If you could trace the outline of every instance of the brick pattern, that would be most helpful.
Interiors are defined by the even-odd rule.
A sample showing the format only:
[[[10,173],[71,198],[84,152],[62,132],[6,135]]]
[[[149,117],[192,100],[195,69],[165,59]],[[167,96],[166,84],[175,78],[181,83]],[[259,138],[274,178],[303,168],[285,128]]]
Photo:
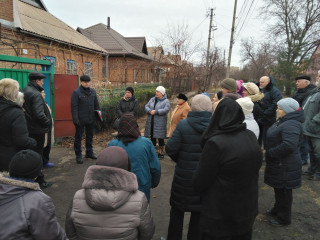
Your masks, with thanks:
[[[13,1],[11,0],[1,0],[0,20],[1,19],[5,20],[11,22],[15,21],[14,20],[13,15]]]

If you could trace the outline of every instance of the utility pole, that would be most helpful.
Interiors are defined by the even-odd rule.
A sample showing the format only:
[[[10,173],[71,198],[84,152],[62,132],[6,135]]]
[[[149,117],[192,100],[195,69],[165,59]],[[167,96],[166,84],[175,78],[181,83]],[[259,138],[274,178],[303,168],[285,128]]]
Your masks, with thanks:
[[[205,88],[208,87],[209,83],[209,62],[210,46],[211,38],[212,26],[213,12],[213,8],[211,8],[210,19],[209,31],[208,44],[207,50],[206,63],[206,77],[204,86]]]
[[[235,24],[236,12],[237,4],[237,0],[235,0],[234,9],[232,25],[231,34],[229,50],[228,63],[227,65],[226,78],[228,78],[230,74],[231,57],[232,55],[233,40]]]

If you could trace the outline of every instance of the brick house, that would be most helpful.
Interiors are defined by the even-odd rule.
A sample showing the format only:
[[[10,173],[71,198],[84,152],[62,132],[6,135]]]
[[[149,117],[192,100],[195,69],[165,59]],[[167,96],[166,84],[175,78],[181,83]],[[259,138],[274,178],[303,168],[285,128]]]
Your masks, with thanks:
[[[95,87],[103,85],[106,81],[107,66],[106,61],[108,52],[57,18],[51,14],[49,12],[41,0],[1,0],[0,17],[0,54],[6,55],[48,60],[55,63],[55,74],[62,74],[78,75],[87,74],[91,76]],[[0,67],[5,68],[9,68],[16,67],[22,69],[30,69],[37,70],[33,64],[29,66],[26,64],[15,66],[2,62]]]
[[[145,37],[125,37],[110,27],[110,18],[108,18],[108,23],[107,25],[100,23],[84,29],[79,27],[76,30],[103,48],[108,52],[108,81],[115,85],[124,85],[136,83],[145,83],[158,82],[160,78],[157,78],[156,66],[159,64],[155,61],[148,54],[147,46]]]

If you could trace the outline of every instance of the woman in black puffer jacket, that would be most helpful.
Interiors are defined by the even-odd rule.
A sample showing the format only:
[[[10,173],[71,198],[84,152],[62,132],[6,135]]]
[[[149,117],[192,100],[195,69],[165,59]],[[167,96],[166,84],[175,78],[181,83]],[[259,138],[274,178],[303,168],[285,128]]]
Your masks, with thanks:
[[[277,102],[278,107],[277,112],[277,120],[269,129],[267,133],[266,150],[266,164],[264,181],[268,185],[274,188],[275,196],[275,202],[274,206],[271,210],[267,210],[267,215],[270,216],[270,223],[274,225],[287,225],[291,223],[292,190],[300,187],[301,185],[302,166],[299,151],[299,147],[302,136],[302,123],[304,120],[304,114],[297,101],[291,98],[286,98]]]

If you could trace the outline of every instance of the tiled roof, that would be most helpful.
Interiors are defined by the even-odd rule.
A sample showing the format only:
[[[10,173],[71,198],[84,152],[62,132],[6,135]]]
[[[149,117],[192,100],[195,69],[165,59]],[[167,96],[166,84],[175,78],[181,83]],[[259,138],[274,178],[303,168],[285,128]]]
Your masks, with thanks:
[[[148,55],[147,49],[146,46],[146,41],[145,37],[125,37],[125,39],[128,43],[134,47],[139,51]]]
[[[57,18],[50,13],[42,9],[38,8],[26,3],[21,1],[17,1],[15,19],[15,26],[26,32],[54,40],[64,42],[62,43],[70,44],[87,49],[102,52],[106,54],[108,53],[101,47],[85,37],[81,34]]]
[[[107,50],[110,56],[115,55],[132,55],[136,57],[143,58],[149,60],[153,60],[148,55],[143,53],[127,42],[125,37],[120,34],[111,28],[109,28],[104,24],[101,23],[94,25],[85,29],[80,28],[76,29],[85,36],[93,41],[106,50]],[[139,49],[141,47],[137,46]]]

